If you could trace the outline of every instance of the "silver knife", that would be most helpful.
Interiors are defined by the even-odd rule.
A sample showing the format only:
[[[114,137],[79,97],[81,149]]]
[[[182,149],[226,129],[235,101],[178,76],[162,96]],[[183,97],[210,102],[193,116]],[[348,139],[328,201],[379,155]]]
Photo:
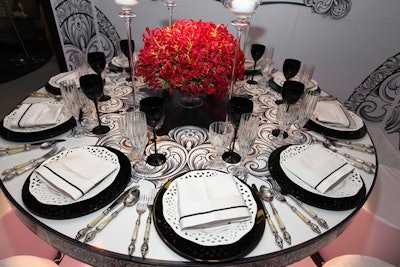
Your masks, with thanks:
[[[137,185],[127,190],[122,194],[106,209],[97,217],[90,222],[86,227],[78,231],[78,232],[75,238],[76,239],[78,240],[85,236],[88,231],[93,228],[111,211],[117,206],[122,203],[125,198],[129,193],[131,190],[135,190],[139,188],[139,186]]]
[[[11,146],[4,148],[0,148],[0,156],[6,155],[9,154],[13,154],[31,150],[33,146],[40,146],[44,144],[44,143],[48,143],[50,144],[49,147],[50,147],[59,142],[63,142],[67,140],[63,139],[55,139],[53,140],[44,141],[38,142],[25,144],[21,145]]]

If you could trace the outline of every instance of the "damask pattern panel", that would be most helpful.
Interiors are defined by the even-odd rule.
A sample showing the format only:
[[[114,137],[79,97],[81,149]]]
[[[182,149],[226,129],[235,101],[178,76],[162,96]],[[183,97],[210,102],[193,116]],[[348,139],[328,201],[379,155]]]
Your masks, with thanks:
[[[101,11],[95,6],[95,2],[88,0],[56,0],[51,2],[53,11],[63,50],[66,63],[68,70],[74,69],[73,58],[75,54],[80,53],[86,54],[92,51],[101,51],[105,53],[107,61],[110,61],[114,55],[116,50],[116,41],[120,38],[115,28]]]
[[[394,145],[400,150],[400,141],[399,141],[400,127],[400,52],[394,56],[389,58],[366,78],[354,91],[350,97],[345,102],[346,107],[360,115],[367,124],[375,124],[380,123],[383,129],[390,140],[397,140]]]

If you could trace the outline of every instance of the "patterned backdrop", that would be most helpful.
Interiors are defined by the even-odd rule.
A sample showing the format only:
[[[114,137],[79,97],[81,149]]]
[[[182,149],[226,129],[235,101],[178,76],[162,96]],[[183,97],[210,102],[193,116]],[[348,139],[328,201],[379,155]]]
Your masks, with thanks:
[[[74,55],[81,52],[86,54],[92,51],[102,51],[106,54],[107,62],[111,60],[115,53],[116,48],[115,43],[120,38],[115,28],[101,11],[89,0],[56,0],[51,2],[63,49],[67,67],[70,70],[74,69],[73,59]]]
[[[399,141],[400,125],[400,52],[392,57],[388,58],[385,62],[371,73],[354,91],[345,104],[350,110],[357,112],[366,122],[372,125],[380,124],[385,133],[396,147],[400,150],[400,141]]]

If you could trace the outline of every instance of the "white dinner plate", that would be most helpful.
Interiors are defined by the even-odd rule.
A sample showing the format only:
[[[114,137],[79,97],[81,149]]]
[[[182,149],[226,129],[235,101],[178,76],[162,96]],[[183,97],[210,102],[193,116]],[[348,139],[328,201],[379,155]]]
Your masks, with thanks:
[[[60,88],[60,83],[63,81],[73,79],[77,85],[78,87],[79,85],[79,76],[77,72],[73,71],[68,71],[70,72],[66,72],[60,73],[50,78],[49,82],[48,80],[49,85],[50,85],[55,88]]]
[[[276,72],[274,75],[273,80],[278,86],[282,87],[286,79],[285,78],[282,72]],[[315,79],[311,79],[309,83],[307,84],[306,89],[310,90],[314,90],[318,89],[318,84]],[[297,75],[291,80],[298,81],[299,77],[299,75]]]
[[[86,150],[94,155],[98,157],[106,160],[116,165],[118,167],[114,171],[88,192],[81,197],[77,201],[70,198],[56,190],[50,185],[42,179],[39,175],[34,172],[31,174],[29,187],[29,191],[40,203],[48,205],[67,205],[89,199],[101,192],[111,185],[117,176],[120,169],[120,166],[118,158],[114,153],[107,149],[103,147],[89,146],[84,146],[76,148],[63,151],[45,161],[42,165],[46,164],[50,162],[62,160],[62,158],[69,154],[76,149],[82,149]]]
[[[346,132],[352,132],[360,130],[364,125],[364,123],[362,119],[354,113],[350,111],[347,110],[347,113],[350,118],[350,122],[351,122],[349,127],[345,127],[335,124],[331,124],[322,122],[316,119],[316,117],[314,114],[310,119],[310,120],[319,125],[330,130]],[[337,100],[332,100],[335,101]]]
[[[327,191],[328,192],[322,193],[315,189],[303,181],[295,175],[289,171],[282,167],[284,162],[290,158],[305,150],[309,145],[293,145],[281,152],[280,157],[280,165],[285,174],[287,178],[300,187],[312,193],[332,198],[340,198],[354,196],[359,192],[363,185],[363,181],[359,173],[355,170],[347,177],[341,182],[332,189]],[[334,156],[342,157],[330,151]]]

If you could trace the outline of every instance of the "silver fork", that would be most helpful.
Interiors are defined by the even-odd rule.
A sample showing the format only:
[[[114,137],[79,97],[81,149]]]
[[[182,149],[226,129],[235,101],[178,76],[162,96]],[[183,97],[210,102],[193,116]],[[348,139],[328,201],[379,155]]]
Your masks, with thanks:
[[[139,229],[141,216],[146,210],[146,206],[148,197],[146,195],[142,195],[137,205],[136,212],[137,210],[138,217],[136,221],[135,226],[131,239],[131,241],[128,247],[128,254],[131,255],[132,255],[135,250],[135,244],[136,242]]]
[[[273,192],[274,192],[276,199],[287,204],[294,213],[305,223],[310,226],[311,229],[315,232],[319,234],[321,233],[321,231],[319,227],[316,224],[312,223],[310,219],[309,219],[295,207],[288,202],[285,197],[281,194],[279,185],[275,180],[271,179],[268,180],[271,182]]]
[[[149,212],[146,223],[146,228],[143,243],[141,247],[142,258],[143,257],[145,257],[149,250],[148,245],[150,230],[151,223],[152,219],[152,211],[154,203],[155,193],[156,195],[156,191],[157,190],[153,189],[151,194],[149,198],[147,203],[147,207]]]

